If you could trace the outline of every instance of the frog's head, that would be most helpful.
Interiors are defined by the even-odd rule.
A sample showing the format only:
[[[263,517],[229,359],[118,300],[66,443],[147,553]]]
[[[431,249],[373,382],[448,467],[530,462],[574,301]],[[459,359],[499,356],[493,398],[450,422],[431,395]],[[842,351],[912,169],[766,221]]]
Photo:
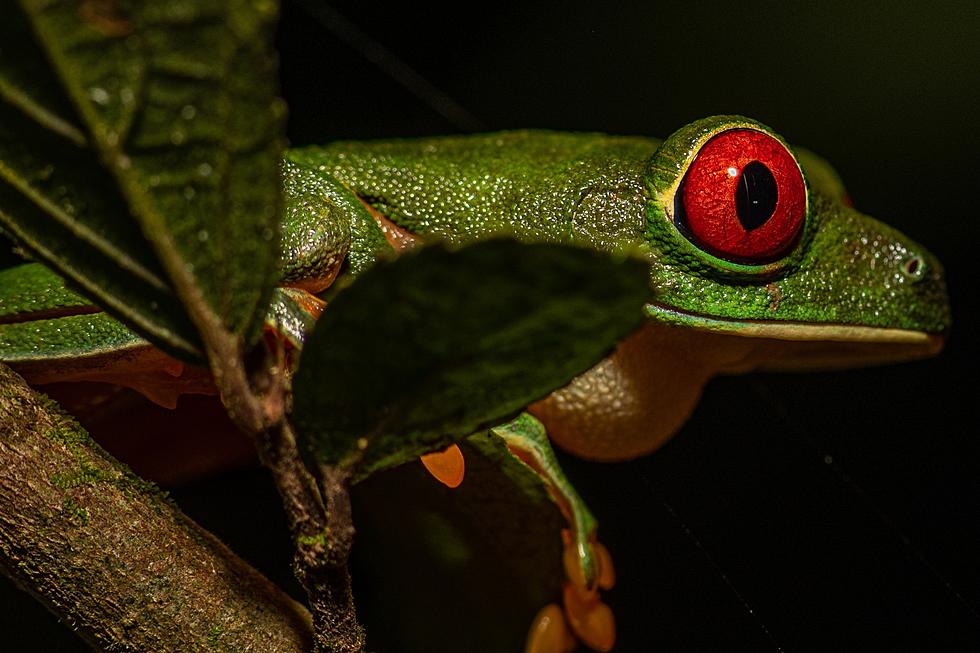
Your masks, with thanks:
[[[832,367],[915,358],[938,353],[951,319],[941,266],[932,254],[899,232],[851,208],[840,179],[825,161],[805,151],[794,152],[780,137],[761,124],[738,116],[717,116],[692,123],[667,138],[649,162],[645,179],[650,195],[647,207],[647,237],[653,255],[652,284],[657,296],[647,309],[652,319],[708,332],[775,341],[764,348],[756,347],[754,366],[771,368]]]
[[[851,208],[837,175],[827,163],[812,154],[793,150],[777,135],[759,123],[736,116],[718,116],[691,123],[665,140],[646,166],[646,243],[654,300],[645,308],[651,319],[645,328],[622,343],[611,357],[532,408],[561,446],[584,457],[608,460],[635,457],[655,449],[678,429],[693,409],[707,380],[716,374],[763,369],[835,368],[912,359],[937,354],[951,319],[941,266],[929,252],[897,231]]]

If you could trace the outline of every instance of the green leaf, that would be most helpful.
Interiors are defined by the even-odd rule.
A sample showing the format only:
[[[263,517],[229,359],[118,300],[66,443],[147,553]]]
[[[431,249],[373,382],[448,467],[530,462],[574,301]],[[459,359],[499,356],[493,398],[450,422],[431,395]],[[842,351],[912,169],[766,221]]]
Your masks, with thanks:
[[[485,241],[453,252],[432,246],[369,269],[331,303],[306,344],[295,380],[294,416],[308,449],[322,462],[347,466],[361,475],[392,466],[507,418],[596,364],[619,340],[643,323],[641,309],[649,295],[647,265],[634,259],[618,260],[592,250],[545,244],[522,245],[508,240]]]
[[[0,38],[20,51],[0,61],[0,224],[42,260],[59,271],[109,311],[164,348],[185,358],[201,357],[203,341],[217,330],[247,340],[257,337],[269,295],[277,277],[278,252],[279,162],[282,148],[283,106],[277,95],[272,38],[277,5],[269,0],[85,3],[56,0],[22,0],[22,9],[8,8]]]
[[[352,570],[357,583],[358,610],[372,643],[380,650],[487,653],[523,650],[525,636],[536,612],[547,603],[558,601],[564,574],[561,563],[563,518],[536,475],[509,453],[501,440],[484,432],[466,439],[461,445],[467,464],[466,478],[460,487],[450,490],[433,479],[418,463],[376,474],[353,489],[355,526],[358,531]],[[412,601],[405,602],[405,593],[391,590],[400,587],[411,588]]]
[[[116,190],[114,181],[101,166],[93,153],[66,140],[10,105],[0,102],[0,224],[37,257],[57,270],[103,308],[167,350],[184,358],[198,358],[201,352],[197,333],[175,295],[157,258]]]
[[[84,146],[86,139],[76,114],[47,63],[43,53],[34,39],[29,21],[19,8],[9,6],[5,11],[0,46],[0,97],[32,118],[40,125],[79,146]]]

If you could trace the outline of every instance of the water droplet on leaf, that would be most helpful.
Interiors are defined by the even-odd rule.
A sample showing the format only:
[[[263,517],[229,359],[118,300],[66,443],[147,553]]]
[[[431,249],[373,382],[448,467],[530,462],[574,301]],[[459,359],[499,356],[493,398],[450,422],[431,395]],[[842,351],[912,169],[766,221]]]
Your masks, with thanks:
[[[93,87],[89,89],[89,96],[91,100],[97,104],[104,106],[108,105],[110,101],[109,93],[103,87]]]

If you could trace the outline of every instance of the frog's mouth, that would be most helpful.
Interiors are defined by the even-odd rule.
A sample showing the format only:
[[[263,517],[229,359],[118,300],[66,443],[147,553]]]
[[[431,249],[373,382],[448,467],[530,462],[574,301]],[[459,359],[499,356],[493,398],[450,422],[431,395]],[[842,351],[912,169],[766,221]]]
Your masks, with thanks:
[[[945,338],[943,334],[907,329],[845,324],[779,321],[725,319],[690,313],[671,307],[650,303],[645,308],[647,315],[658,322],[678,326],[721,337],[729,336],[756,339],[760,342],[754,349],[757,369],[774,370],[834,369],[908,361],[934,356],[942,350]]]

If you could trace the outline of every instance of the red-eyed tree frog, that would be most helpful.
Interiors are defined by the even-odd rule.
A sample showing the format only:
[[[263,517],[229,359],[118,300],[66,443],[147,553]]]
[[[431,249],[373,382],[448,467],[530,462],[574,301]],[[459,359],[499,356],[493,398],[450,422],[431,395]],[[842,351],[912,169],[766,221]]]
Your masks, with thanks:
[[[271,329],[297,346],[325,303],[319,298],[337,279],[356,275],[380,258],[434,239],[455,244],[499,236],[538,242],[570,243],[643,258],[649,265],[653,300],[644,309],[649,320],[606,359],[562,389],[529,406],[521,418],[493,430],[519,459],[540,475],[567,517],[564,608],[546,606],[535,620],[527,644],[528,653],[571,651],[578,639],[594,650],[609,651],[614,645],[613,617],[597,593],[615,581],[609,552],[596,540],[595,522],[558,468],[547,439],[580,456],[603,461],[642,456],[664,443],[690,415],[706,382],[714,375],[769,369],[833,368],[907,360],[937,354],[951,320],[941,265],[922,246],[853,208],[834,169],[816,155],[791,147],[768,127],[740,116],[716,116],[692,122],[665,139],[538,131],[371,142],[345,142],[287,151],[283,165],[284,194],[282,285],[267,319]],[[101,312],[37,264],[0,271],[0,358],[36,384],[68,380],[107,381],[135,388],[162,405],[173,405],[180,393],[213,391],[206,372],[187,369]],[[462,461],[453,447],[423,460],[436,476],[451,486],[462,481]]]

